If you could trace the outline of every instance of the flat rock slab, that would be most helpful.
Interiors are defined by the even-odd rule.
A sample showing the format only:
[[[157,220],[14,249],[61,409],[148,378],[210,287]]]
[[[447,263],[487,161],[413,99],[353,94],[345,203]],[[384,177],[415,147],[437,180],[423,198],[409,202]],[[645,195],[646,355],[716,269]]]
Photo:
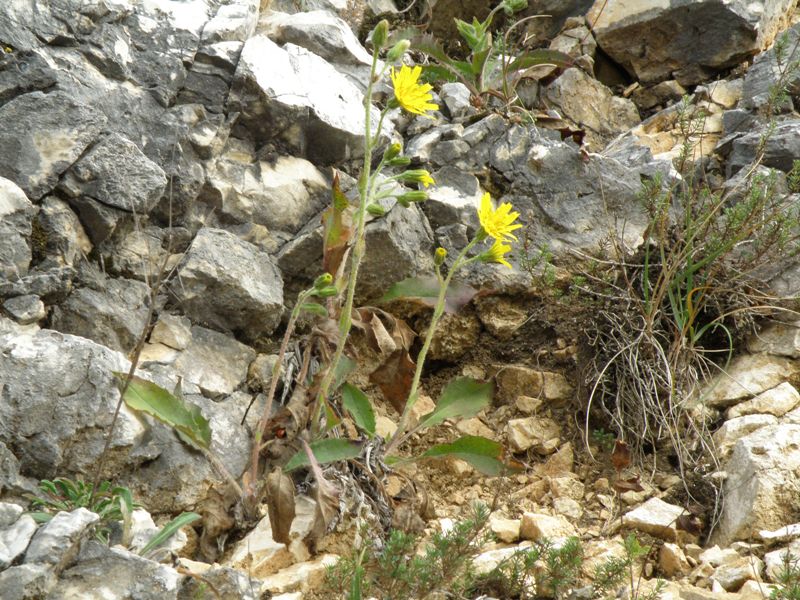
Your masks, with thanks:
[[[651,498],[643,504],[623,516],[623,525],[652,535],[668,541],[674,541],[677,536],[676,520],[686,511],[681,507],[669,504],[658,498]]]
[[[629,71],[636,78],[646,83],[675,79],[682,85],[697,84],[717,71],[736,64],[769,45],[780,28],[786,24],[786,17],[795,0],[733,0],[726,2],[715,0],[632,0],[624,2],[608,2],[597,0],[587,16],[588,22],[593,24],[593,32],[600,48]]]
[[[57,572],[64,568],[69,562],[75,558],[80,548],[80,543],[90,531],[90,527],[99,521],[100,516],[82,507],[70,512],[61,512],[56,515],[36,532],[25,555],[25,563],[30,564],[43,564],[52,565]]]

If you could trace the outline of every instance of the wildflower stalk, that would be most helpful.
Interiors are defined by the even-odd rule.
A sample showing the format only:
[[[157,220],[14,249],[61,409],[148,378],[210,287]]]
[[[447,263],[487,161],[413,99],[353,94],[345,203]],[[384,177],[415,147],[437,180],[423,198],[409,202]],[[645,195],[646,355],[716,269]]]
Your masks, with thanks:
[[[369,81],[365,96],[365,144],[363,170],[359,182],[359,203],[356,222],[356,233],[350,265],[345,302],[339,320],[339,336],[333,358],[321,383],[314,415],[313,427],[318,427],[320,413],[327,398],[339,363],[343,355],[344,349],[352,324],[352,311],[359,268],[365,253],[365,243],[364,234],[366,221],[367,207],[374,192],[374,178],[371,174],[371,164],[373,145],[379,138],[386,111],[382,111],[376,132],[373,138],[371,131],[371,117],[373,85],[376,79],[377,60],[380,49],[377,45],[374,49]],[[380,171],[383,161],[376,171]]]
[[[447,276],[443,280],[438,264],[436,268],[436,274],[440,284],[437,300],[430,324],[427,330],[423,345],[417,357],[417,363],[408,398],[396,430],[385,449],[387,454],[404,440],[412,408],[418,399],[418,390],[425,361],[439,321],[444,313],[447,291],[454,275],[458,269],[477,258],[466,259],[467,253],[481,240],[476,235],[457,256],[448,272]]]

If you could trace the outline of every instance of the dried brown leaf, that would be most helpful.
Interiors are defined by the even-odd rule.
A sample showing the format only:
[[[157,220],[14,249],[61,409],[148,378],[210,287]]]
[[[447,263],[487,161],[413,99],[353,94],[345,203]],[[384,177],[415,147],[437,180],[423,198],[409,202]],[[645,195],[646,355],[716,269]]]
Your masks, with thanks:
[[[314,521],[311,528],[304,541],[311,549],[315,548],[318,541],[327,533],[328,527],[338,515],[340,490],[325,478],[320,465],[307,442],[301,438],[302,444],[316,482],[314,493],[316,504]]]
[[[295,515],[295,488],[293,480],[283,473],[280,467],[276,467],[266,478],[266,499],[273,540],[280,543],[289,544],[290,540],[289,534]]]
[[[611,461],[614,468],[619,473],[629,466],[631,463],[631,452],[626,442],[619,439],[615,441],[615,445],[611,457]]]
[[[370,381],[380,388],[384,397],[395,409],[398,413],[402,413],[405,406],[412,383],[416,365],[406,350],[398,349],[379,367],[370,375]]]

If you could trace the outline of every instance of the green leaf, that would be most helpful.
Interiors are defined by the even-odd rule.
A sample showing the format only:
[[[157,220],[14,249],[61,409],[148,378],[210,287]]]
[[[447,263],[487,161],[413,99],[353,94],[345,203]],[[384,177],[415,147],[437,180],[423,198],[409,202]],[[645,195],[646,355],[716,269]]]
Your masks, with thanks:
[[[359,444],[344,439],[336,438],[330,438],[316,441],[310,444],[311,449],[318,462],[322,464],[354,458],[360,455],[361,447]],[[295,469],[310,465],[308,458],[303,450],[301,450],[294,454],[283,468],[284,472],[289,472]]]
[[[333,390],[336,390],[340,388],[347,378],[355,369],[357,365],[353,360],[344,355],[343,355],[336,367],[334,378]]]
[[[534,66],[550,64],[563,69],[569,68],[574,65],[574,59],[567,54],[555,50],[543,49],[538,49],[523,53],[510,62],[507,70],[510,72],[524,70]]]
[[[352,415],[357,426],[366,431],[370,438],[375,435],[376,421],[374,412],[367,396],[358,388],[350,384],[345,383],[342,388],[342,400],[344,408]]]
[[[434,410],[421,418],[420,427],[430,427],[438,424],[449,418],[464,417],[472,417],[490,404],[494,386],[489,382],[482,382],[466,377],[462,377],[453,380],[446,386]]]
[[[47,523],[52,519],[54,515],[46,512],[29,512],[25,513],[32,517],[35,522],[39,524]]]
[[[208,449],[211,441],[211,431],[208,420],[203,417],[198,407],[182,400],[156,384],[138,377],[134,376],[124,395],[124,401],[129,408],[148,414],[167,425],[171,426],[178,434],[181,439],[196,448]],[[113,373],[122,383],[127,376],[121,373]]]
[[[393,285],[380,301],[385,302],[400,298],[415,298],[431,306],[435,305],[439,294],[440,284],[435,276],[408,278]],[[456,312],[465,305],[477,294],[477,290],[468,285],[455,282],[451,282],[445,296],[445,311],[452,313]]]
[[[184,512],[166,524],[139,552],[139,556],[144,556],[149,552],[167,541],[171,537],[181,528],[201,518],[201,515],[193,512]]]
[[[511,470],[516,470],[515,466],[506,465],[502,459],[504,453],[501,444],[479,436],[464,436],[451,443],[433,446],[421,456],[431,458],[447,456],[454,456],[467,462],[479,471],[489,476],[499,476]]]

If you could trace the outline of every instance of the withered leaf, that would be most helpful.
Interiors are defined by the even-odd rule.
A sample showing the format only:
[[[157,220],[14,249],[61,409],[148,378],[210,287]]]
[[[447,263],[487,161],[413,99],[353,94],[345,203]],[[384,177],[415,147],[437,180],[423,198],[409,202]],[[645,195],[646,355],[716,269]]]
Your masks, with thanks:
[[[379,367],[370,375],[370,381],[379,387],[384,397],[395,409],[398,413],[402,414],[412,383],[416,365],[405,349],[398,349]]]
[[[314,476],[316,483],[314,494],[316,502],[314,521],[310,530],[303,540],[313,550],[318,542],[325,534],[329,526],[338,515],[340,490],[338,489],[324,477],[321,467],[309,445],[305,440],[300,439],[307,456],[311,470]]]
[[[685,531],[694,535],[700,535],[703,530],[703,520],[696,516],[689,514],[685,514],[678,517],[676,521],[676,528]]]
[[[214,562],[222,552],[222,545],[228,531],[234,527],[235,521],[231,515],[231,500],[212,488],[197,510],[202,516],[203,529],[200,538],[200,551],[203,557],[210,562]]]
[[[280,543],[289,544],[290,538],[289,534],[295,515],[295,487],[292,479],[283,473],[280,467],[276,467],[266,478],[266,499],[273,540]]]
[[[338,172],[335,171],[332,184],[332,205],[322,213],[322,220],[324,232],[323,243],[323,271],[335,275],[338,271],[347,250],[353,232],[346,214],[349,204],[348,200],[341,191]]]
[[[627,480],[619,479],[616,480],[613,485],[618,492],[623,493],[628,491],[632,491],[639,492],[644,490],[640,483],[640,479],[637,475],[637,477],[628,479]]]
[[[631,464],[631,452],[626,442],[619,439],[615,441],[615,445],[611,457],[612,464],[615,470],[619,473]]]

